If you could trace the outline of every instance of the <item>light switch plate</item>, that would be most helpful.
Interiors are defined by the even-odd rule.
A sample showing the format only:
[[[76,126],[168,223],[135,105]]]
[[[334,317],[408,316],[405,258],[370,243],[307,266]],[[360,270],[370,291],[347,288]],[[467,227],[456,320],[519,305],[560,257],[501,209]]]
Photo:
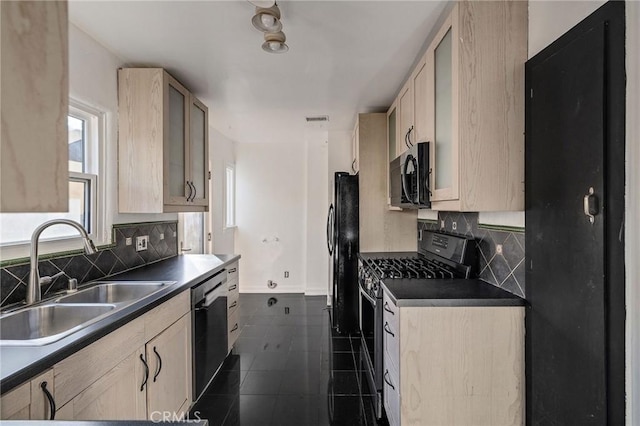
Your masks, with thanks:
[[[125,245],[128,246],[132,245],[133,241],[132,242],[132,237],[126,237],[125,240]]]

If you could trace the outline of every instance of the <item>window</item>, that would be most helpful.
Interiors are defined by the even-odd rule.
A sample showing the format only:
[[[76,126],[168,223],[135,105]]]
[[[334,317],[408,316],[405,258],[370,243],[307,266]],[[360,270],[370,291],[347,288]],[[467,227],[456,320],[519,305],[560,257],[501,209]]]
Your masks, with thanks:
[[[225,175],[225,227],[227,228],[236,227],[235,216],[235,165],[227,165]]]
[[[98,178],[99,174],[102,144],[103,114],[79,103],[71,101],[69,106],[68,125],[69,173],[69,211],[56,213],[0,213],[0,243],[3,258],[27,256],[30,237],[34,229],[47,220],[62,218],[74,220],[82,224],[96,242],[102,242],[103,230],[102,218],[103,214],[98,212],[99,196],[100,191]],[[73,228],[64,226],[53,226],[43,232],[41,241],[66,241],[66,244],[48,243],[51,248],[42,251],[56,251],[76,248],[72,241],[78,237],[78,233]]]

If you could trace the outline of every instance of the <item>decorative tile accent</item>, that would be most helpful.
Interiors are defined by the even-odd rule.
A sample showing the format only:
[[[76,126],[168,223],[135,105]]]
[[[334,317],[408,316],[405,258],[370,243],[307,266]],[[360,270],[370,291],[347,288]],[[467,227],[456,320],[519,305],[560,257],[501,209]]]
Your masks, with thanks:
[[[79,251],[67,252],[56,255],[40,256],[39,266],[40,276],[52,276],[62,271],[64,275],[58,278],[48,286],[42,288],[43,296],[55,293],[66,288],[69,278],[76,278],[79,284],[104,278],[157,261],[178,255],[177,238],[174,234],[177,228],[177,222],[156,222],[125,224],[117,224],[113,226],[113,243],[108,246],[99,247],[98,253],[88,256]],[[4,263],[0,269],[0,306],[5,306],[24,301],[26,293],[26,287],[29,277],[29,259],[25,258]],[[149,234],[149,242],[147,251],[135,252],[135,237]],[[134,244],[126,246],[125,237],[133,237]],[[159,238],[160,233],[164,233],[164,240]]]
[[[524,268],[525,250],[525,236],[523,228],[489,226],[478,224],[478,213],[438,212],[438,221],[418,221],[418,230],[442,231],[474,238],[476,242],[478,258],[476,268],[477,276],[484,281],[524,298],[525,288],[525,272]],[[497,245],[501,245],[501,253],[497,252]]]

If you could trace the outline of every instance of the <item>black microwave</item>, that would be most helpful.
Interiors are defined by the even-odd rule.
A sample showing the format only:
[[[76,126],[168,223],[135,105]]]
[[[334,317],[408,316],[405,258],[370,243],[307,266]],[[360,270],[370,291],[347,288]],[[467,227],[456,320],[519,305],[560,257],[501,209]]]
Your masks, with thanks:
[[[408,149],[400,156],[390,162],[389,173],[390,191],[391,205],[403,208],[431,208],[430,195],[430,176],[431,170],[429,164],[429,142],[422,142],[414,145]]]

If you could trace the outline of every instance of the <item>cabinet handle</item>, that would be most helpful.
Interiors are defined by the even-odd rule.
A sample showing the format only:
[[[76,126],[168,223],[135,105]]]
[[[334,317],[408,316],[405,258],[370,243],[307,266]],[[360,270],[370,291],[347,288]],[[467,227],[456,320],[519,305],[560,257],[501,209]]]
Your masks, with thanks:
[[[191,199],[191,202],[193,202],[197,195],[197,189],[192,181],[190,185],[192,186],[193,190],[193,195]]]
[[[162,367],[162,360],[160,355],[157,351],[155,345],[153,348],[153,352],[155,353],[158,360],[158,367],[157,371],[154,375],[153,380],[153,382],[156,382],[156,380],[161,371]]]
[[[408,148],[410,148],[408,141],[408,136],[409,132],[408,130],[405,134],[404,138],[405,146]]]
[[[234,301],[229,307],[228,309],[231,309],[237,306],[237,301]]]
[[[230,291],[232,291],[236,289],[237,287],[237,285],[235,284],[231,286],[227,289]]]
[[[409,129],[407,135],[407,140],[411,148],[414,144],[412,143],[410,138],[411,134],[414,129],[414,128],[413,124]]]
[[[391,336],[395,337],[395,335],[391,330],[388,323],[386,322],[385,321],[384,330],[384,331],[391,335]]]
[[[142,362],[144,366],[145,370],[145,375],[144,380],[141,386],[140,391],[144,391],[144,387],[147,383],[149,375],[149,368],[147,363],[145,360],[143,355],[141,353],[140,355],[140,359]]]
[[[50,408],[50,416],[49,420],[54,420],[55,418],[56,406],[55,401],[52,395],[47,388],[47,381],[43,381],[40,385],[40,386],[48,401]]]
[[[230,332],[233,332],[237,330],[238,328],[238,324],[236,323],[232,329],[231,328]]]
[[[389,308],[388,302],[385,302],[383,307],[385,308],[383,309],[393,315],[395,315],[394,311],[393,311],[390,309]]]
[[[233,269],[229,269],[228,272],[229,274],[234,273],[237,271],[237,268],[231,268]]]
[[[383,377],[385,382],[394,390],[395,390],[395,386],[391,383],[390,379],[388,379],[389,372],[390,371],[386,370]]]
[[[186,200],[188,202],[190,202],[192,193],[193,193],[193,189],[192,188],[189,181],[186,181],[186,186],[188,187],[189,191],[189,193]]]
[[[351,167],[353,172],[356,173],[355,164],[356,164],[356,160],[355,158],[352,162],[352,163]]]

